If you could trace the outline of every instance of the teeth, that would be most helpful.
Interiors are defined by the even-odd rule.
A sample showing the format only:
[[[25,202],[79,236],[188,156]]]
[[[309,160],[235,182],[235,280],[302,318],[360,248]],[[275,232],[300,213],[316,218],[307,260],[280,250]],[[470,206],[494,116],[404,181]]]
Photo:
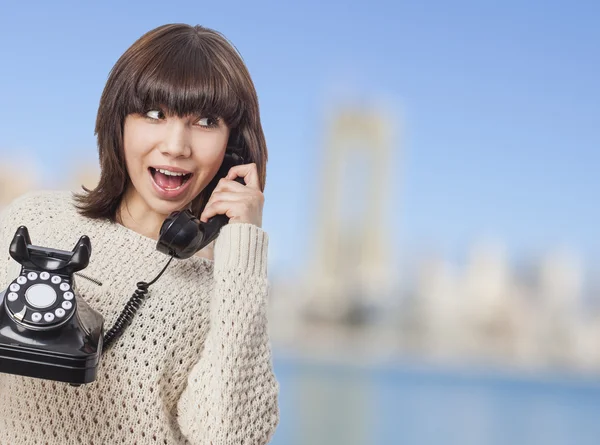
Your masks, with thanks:
[[[155,169],[158,171],[166,175],[171,176],[184,176],[185,174],[186,173],[173,172],[163,169]]]

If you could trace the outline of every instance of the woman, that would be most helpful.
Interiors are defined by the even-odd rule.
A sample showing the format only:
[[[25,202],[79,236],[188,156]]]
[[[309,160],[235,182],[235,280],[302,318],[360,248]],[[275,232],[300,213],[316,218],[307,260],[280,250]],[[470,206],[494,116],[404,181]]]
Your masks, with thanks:
[[[128,329],[104,352],[95,382],[81,387],[45,380],[0,373],[0,445],[33,444],[264,444],[270,440],[278,422],[278,384],[273,374],[266,318],[268,236],[261,228],[267,154],[255,89],[243,61],[229,42],[217,32],[200,26],[166,25],[146,33],[125,52],[112,69],[101,99],[96,124],[101,172],[98,187],[74,196],[67,192],[37,192],[24,195],[7,208],[0,222],[0,251],[5,256],[17,226],[26,225],[35,244],[69,251],[82,234],[90,236],[92,247],[90,265],[82,272],[93,280],[77,279],[78,293],[105,318],[105,329],[112,326],[138,282],[155,277],[169,258],[155,249],[161,224],[170,213],[190,207],[204,222],[220,213],[230,218],[213,244],[189,259],[173,261],[153,287]],[[236,151],[246,162],[231,168],[224,178],[216,177],[227,151]],[[20,273],[17,262],[0,263],[0,286],[5,286]]]

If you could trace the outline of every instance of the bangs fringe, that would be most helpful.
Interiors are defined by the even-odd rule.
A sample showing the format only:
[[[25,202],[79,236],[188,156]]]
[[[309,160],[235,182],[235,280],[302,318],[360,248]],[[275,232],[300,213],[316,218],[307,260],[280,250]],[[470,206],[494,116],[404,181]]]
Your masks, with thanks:
[[[178,44],[165,49],[161,48],[150,58],[150,62],[138,74],[136,79],[131,79],[134,83],[133,88],[127,88],[131,96],[121,102],[127,107],[124,114],[136,113],[143,114],[150,110],[161,109],[166,113],[173,114],[179,117],[194,115],[201,117],[221,118],[231,129],[238,126],[244,114],[243,101],[235,91],[232,80],[227,78],[215,68],[214,61],[210,63],[205,52],[201,49],[188,44]]]

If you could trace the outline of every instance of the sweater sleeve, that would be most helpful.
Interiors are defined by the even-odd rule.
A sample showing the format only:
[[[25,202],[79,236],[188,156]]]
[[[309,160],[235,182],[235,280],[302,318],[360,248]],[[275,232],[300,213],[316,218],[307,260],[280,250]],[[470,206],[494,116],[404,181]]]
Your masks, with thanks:
[[[189,374],[186,387],[178,401],[178,420],[181,431],[192,445],[256,445],[269,443],[279,421],[278,395],[279,385],[273,373],[270,343],[267,330],[267,299],[268,295],[267,262],[268,235],[256,225],[241,223],[230,223],[222,229],[216,241],[214,271],[215,287],[211,302],[210,326],[202,357]]]

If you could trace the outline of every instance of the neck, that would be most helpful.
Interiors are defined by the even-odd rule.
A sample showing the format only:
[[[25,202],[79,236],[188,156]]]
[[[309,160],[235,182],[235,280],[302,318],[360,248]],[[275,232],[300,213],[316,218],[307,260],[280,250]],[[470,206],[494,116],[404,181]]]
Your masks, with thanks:
[[[159,234],[162,224],[168,215],[164,215],[157,213],[151,209],[136,195],[126,192],[123,197],[117,213],[117,222],[122,225],[146,237],[157,240],[159,238]]]

